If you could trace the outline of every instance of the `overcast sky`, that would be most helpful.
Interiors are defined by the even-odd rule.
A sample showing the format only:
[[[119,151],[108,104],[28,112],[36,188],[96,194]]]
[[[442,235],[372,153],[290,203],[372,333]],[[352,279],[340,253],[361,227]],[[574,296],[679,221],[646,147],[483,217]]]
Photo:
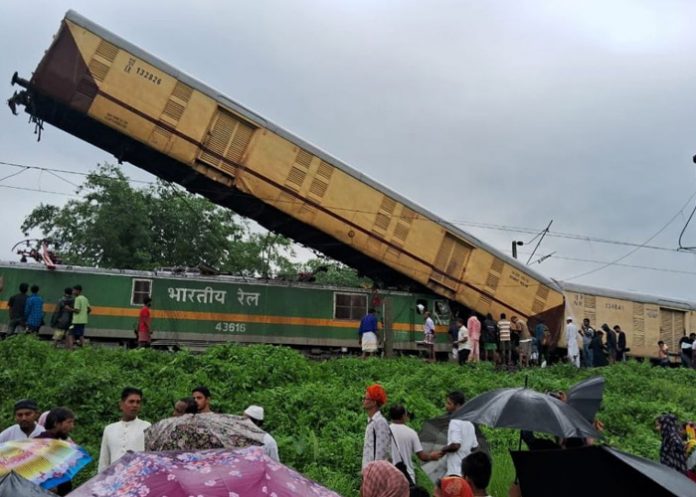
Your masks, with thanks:
[[[689,1],[494,1],[280,0],[180,2],[51,0],[1,2],[0,77],[8,81],[15,70],[28,78],[48,46],[66,10],[70,8],[213,87],[435,213],[509,254],[512,240],[524,241],[519,257],[527,261],[532,235],[493,228],[489,225],[542,229],[553,218],[552,233],[651,245],[676,250],[678,236],[696,200],[696,168],[691,159],[696,150],[696,29],[696,3]],[[639,249],[615,265],[575,278],[573,282],[696,300],[696,255],[672,250]],[[85,172],[113,157],[49,125],[38,144],[25,114],[17,117],[0,110],[0,161]],[[47,173],[28,171],[0,182],[0,205],[4,221],[0,236],[0,259],[15,259],[9,248],[23,237],[19,227],[25,216],[39,203],[64,203],[68,196],[11,189],[16,186],[70,194],[75,187]],[[576,259],[612,262],[636,247],[551,236],[544,240],[534,259],[556,252],[534,269],[557,279],[570,279],[604,265]],[[684,245],[696,245],[696,221],[685,234]],[[153,179],[129,164],[124,169],[131,178]],[[0,179],[18,170],[0,164]],[[6,84],[2,98],[10,97],[12,89]],[[79,176],[64,177],[78,183]]]

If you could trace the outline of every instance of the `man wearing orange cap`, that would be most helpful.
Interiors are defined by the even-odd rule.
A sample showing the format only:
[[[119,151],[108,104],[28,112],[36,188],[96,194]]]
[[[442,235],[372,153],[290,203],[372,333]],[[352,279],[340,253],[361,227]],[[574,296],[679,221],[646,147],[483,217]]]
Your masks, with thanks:
[[[368,387],[363,398],[363,408],[366,412],[369,419],[365,432],[362,463],[363,470],[370,462],[381,460],[388,460],[391,454],[390,431],[389,426],[385,418],[381,414],[380,409],[387,401],[387,396],[383,387],[378,384],[373,384]]]

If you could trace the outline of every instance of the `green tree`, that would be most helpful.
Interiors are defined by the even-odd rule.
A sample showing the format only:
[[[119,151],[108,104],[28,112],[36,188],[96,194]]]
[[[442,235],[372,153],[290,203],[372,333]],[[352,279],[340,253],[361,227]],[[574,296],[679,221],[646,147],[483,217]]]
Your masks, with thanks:
[[[371,288],[373,285],[373,281],[365,276],[361,276],[356,270],[339,262],[326,258],[314,258],[296,266],[295,272],[299,273],[303,273],[308,276],[311,274],[315,279],[316,283],[327,285],[362,288]]]
[[[22,225],[23,232],[40,231],[42,237],[53,239],[63,262],[78,265],[132,269],[151,269],[159,267],[208,265],[218,270],[251,277],[256,276],[271,277],[280,272],[286,272],[293,266],[288,257],[293,255],[291,241],[279,235],[252,230],[248,222],[241,220],[230,210],[217,206],[206,199],[189,193],[177,186],[160,181],[150,187],[134,188],[119,166],[104,164],[88,175],[83,185],[76,189],[80,199],[70,200],[64,207],[42,204],[33,210],[25,219]]]

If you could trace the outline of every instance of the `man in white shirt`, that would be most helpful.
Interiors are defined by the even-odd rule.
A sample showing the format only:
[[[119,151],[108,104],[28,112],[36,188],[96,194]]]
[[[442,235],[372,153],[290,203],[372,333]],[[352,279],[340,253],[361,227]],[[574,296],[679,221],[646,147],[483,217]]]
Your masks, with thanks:
[[[409,414],[403,405],[396,404],[391,407],[389,411],[391,421],[390,428],[392,436],[391,453],[391,459],[394,465],[402,461],[405,465],[412,482],[415,482],[415,472],[413,467],[412,456],[415,454],[420,460],[425,462],[438,459],[437,454],[433,453],[424,452],[417,432],[405,424],[408,420]]]
[[[569,317],[565,320],[567,321],[566,330],[567,354],[569,362],[579,368],[580,366],[580,353],[577,341],[578,333],[577,327],[574,325],[572,317]]]
[[[469,339],[469,332],[462,318],[459,318],[457,321],[458,327],[458,337],[457,341],[458,347],[458,359],[459,365],[463,365],[467,363],[470,354],[472,349],[471,342]]]
[[[441,453],[445,454],[447,465],[447,476],[461,476],[462,472],[462,460],[478,447],[478,442],[473,424],[470,422],[457,419],[451,419],[449,423],[448,434],[448,445],[441,449]],[[463,393],[459,391],[455,391],[448,394],[446,401],[445,408],[450,415],[464,405],[465,401],[465,397]]]
[[[39,414],[39,410],[35,401],[26,399],[16,402],[14,408],[14,413],[16,424],[6,429],[0,433],[0,443],[26,439],[35,437],[44,431],[44,427],[36,423]]]
[[[389,459],[391,454],[391,436],[388,423],[379,410],[387,401],[387,396],[386,392],[382,386],[378,384],[373,384],[368,387],[363,398],[363,408],[366,412],[368,416],[368,423],[365,430],[362,463],[363,470],[370,462]]]
[[[246,418],[248,419],[258,427],[262,429],[264,417],[264,410],[262,406],[250,405],[243,413]],[[268,433],[264,431],[263,445],[264,453],[273,460],[280,462],[277,443],[273,437]]]
[[[122,457],[128,451],[144,451],[144,431],[151,425],[149,422],[138,419],[143,395],[141,390],[133,387],[125,387],[122,392],[119,407],[122,413],[121,420],[105,427],[103,434],[99,461],[98,466],[98,472],[102,471]]]

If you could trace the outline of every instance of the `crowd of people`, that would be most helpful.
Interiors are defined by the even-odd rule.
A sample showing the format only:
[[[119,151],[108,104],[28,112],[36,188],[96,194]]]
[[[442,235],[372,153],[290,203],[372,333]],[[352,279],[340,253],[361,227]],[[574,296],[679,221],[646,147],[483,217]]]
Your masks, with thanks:
[[[82,286],[78,284],[73,287],[66,287],[63,294],[58,300],[50,320],[50,324],[53,329],[53,340],[56,345],[63,344],[69,349],[73,349],[75,344],[80,346],[84,345],[85,327],[87,326],[91,309],[88,298],[83,294]],[[40,293],[40,286],[21,283],[19,287],[19,292],[8,299],[9,320],[6,331],[1,338],[6,338],[24,332],[32,334],[38,334],[41,327],[45,325],[44,300]],[[30,295],[26,295],[29,290]]]
[[[390,424],[380,411],[387,401],[387,393],[381,385],[373,384],[366,389],[363,400],[363,407],[368,417],[364,435],[362,463],[361,497],[417,497],[429,495],[427,491],[417,485],[413,462],[414,456],[423,462],[436,461],[444,458],[446,463],[446,474],[435,484],[435,496],[488,496],[487,489],[492,473],[492,461],[486,453],[476,450],[479,446],[474,425],[467,421],[451,419],[448,426],[446,443],[432,451],[424,451],[417,433],[406,425],[410,415],[406,407],[400,404],[392,405],[389,410]],[[445,410],[450,415],[463,406],[466,400],[463,392],[453,391],[445,398]]]
[[[78,284],[73,287],[66,287],[62,296],[58,299],[49,322],[53,331],[52,340],[57,347],[63,345],[68,349],[72,350],[75,345],[84,346],[85,329],[88,323],[91,310],[89,301],[83,293],[82,286]],[[45,325],[44,298],[39,294],[40,286],[21,283],[17,294],[11,296],[8,301],[9,321],[5,331],[0,338],[6,338],[23,332],[38,334],[41,327]],[[134,330],[135,336],[139,347],[150,347],[153,335],[151,308],[153,300],[149,297],[145,297],[139,313],[138,320]],[[27,295],[28,290],[31,294]]]
[[[120,419],[104,427],[98,462],[98,473],[102,471],[125,455],[128,451],[139,452],[145,450],[145,433],[152,423],[139,418],[143,399],[143,391],[133,387],[127,387],[122,390],[119,403]],[[71,409],[61,406],[55,407],[41,414],[39,407],[35,401],[26,399],[15,402],[14,411],[15,424],[0,432],[0,443],[33,438],[49,438],[67,440],[74,428],[76,417]],[[198,386],[192,390],[190,397],[185,397],[176,401],[170,416],[176,417],[188,414],[205,415],[213,412],[211,408],[211,393],[206,386]],[[265,413],[262,406],[251,405],[243,411],[244,418],[264,432],[263,441],[263,452],[274,460],[280,462],[277,443],[273,437],[262,429]],[[71,482],[65,482],[55,490],[58,495],[67,495],[72,489]]]

